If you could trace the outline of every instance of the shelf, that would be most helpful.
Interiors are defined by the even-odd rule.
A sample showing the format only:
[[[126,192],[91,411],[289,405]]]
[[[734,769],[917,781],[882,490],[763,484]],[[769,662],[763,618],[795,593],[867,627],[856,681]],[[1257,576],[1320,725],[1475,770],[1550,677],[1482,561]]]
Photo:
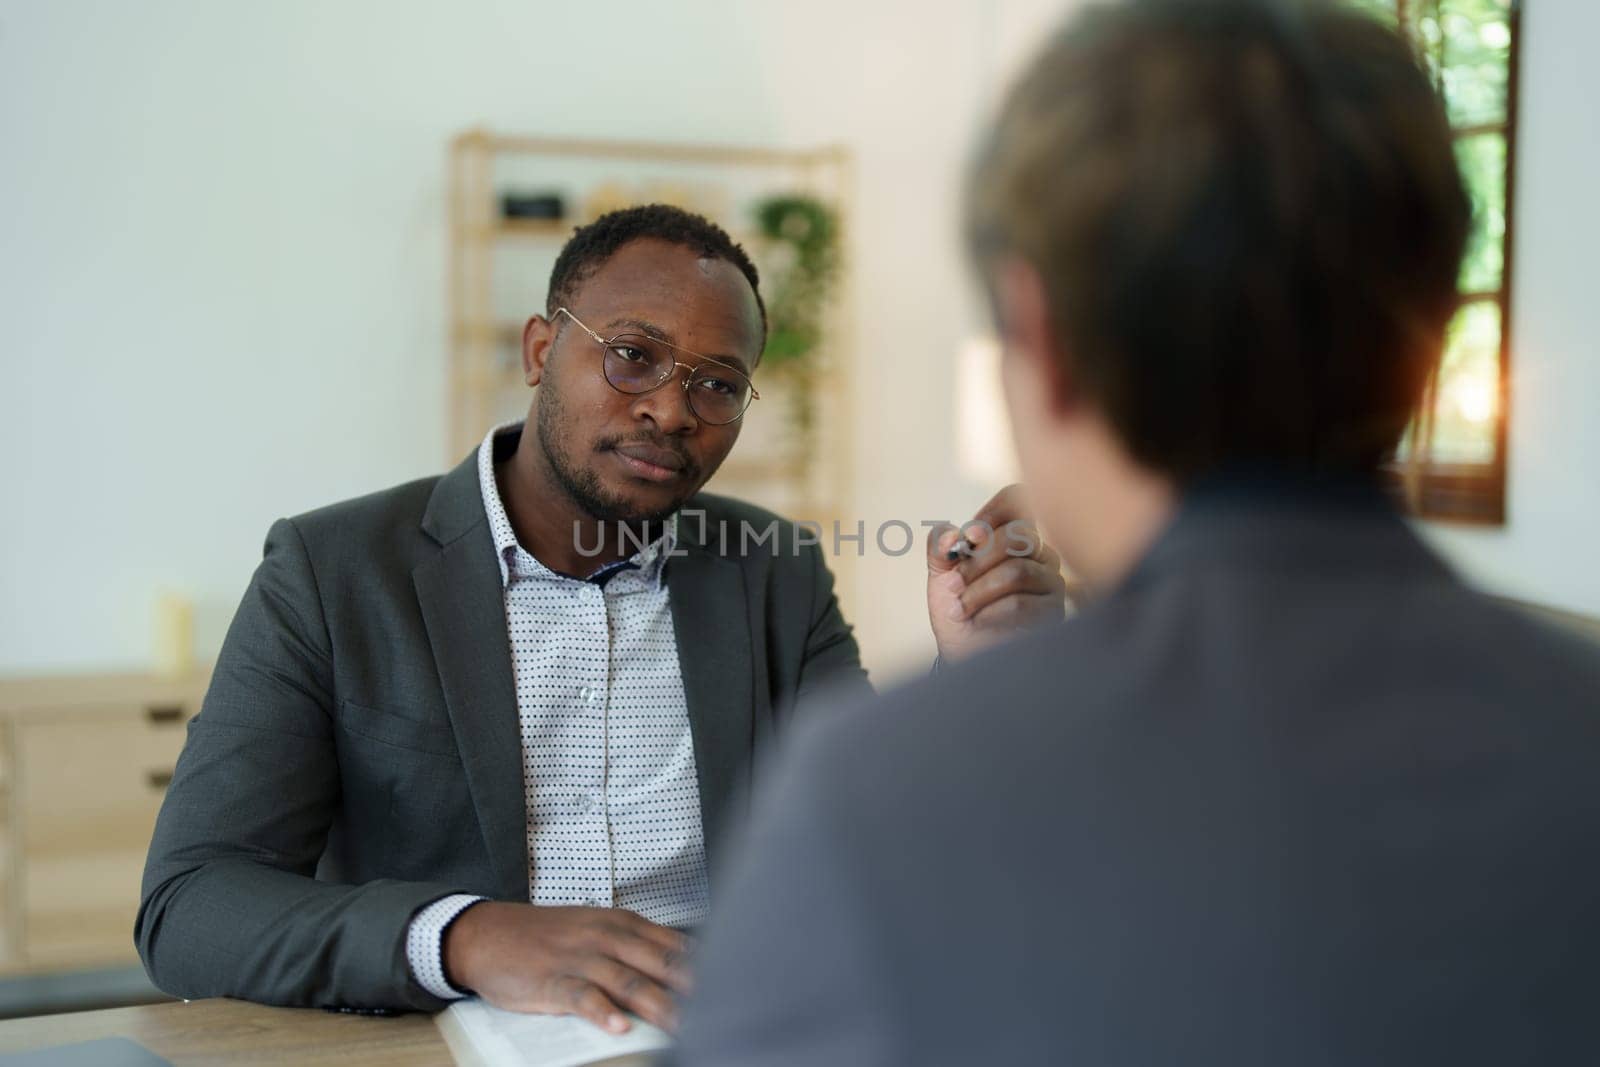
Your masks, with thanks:
[[[498,135],[482,129],[473,129],[458,135],[453,142],[454,149],[491,153],[622,160],[632,163],[642,161],[721,165],[780,166],[850,165],[848,149],[841,145],[830,145],[808,150],[791,150],[753,146],[622,141],[602,141],[566,138]]]
[[[531,242],[564,242],[570,239],[575,229],[587,224],[590,220],[525,218],[507,219],[502,218],[485,225],[465,227],[464,233],[478,240],[497,240]],[[752,250],[763,248],[768,238],[756,231],[724,228],[734,242]]]
[[[498,239],[552,241],[565,241],[581,223],[570,219],[518,218],[507,219],[497,219],[485,226],[472,226],[464,229],[468,235],[477,239]]]

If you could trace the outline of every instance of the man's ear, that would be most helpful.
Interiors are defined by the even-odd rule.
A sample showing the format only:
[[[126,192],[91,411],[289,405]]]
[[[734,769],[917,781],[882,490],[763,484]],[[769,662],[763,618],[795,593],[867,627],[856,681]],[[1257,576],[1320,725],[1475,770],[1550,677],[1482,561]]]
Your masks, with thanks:
[[[525,324],[522,341],[522,361],[525,382],[529,387],[537,386],[542,379],[544,368],[555,338],[556,330],[550,320],[540,315],[533,315]]]
[[[1008,258],[995,264],[992,276],[994,302],[1003,343],[1012,356],[1023,361],[1027,376],[1041,386],[1049,410],[1054,414],[1064,414],[1078,403],[1078,389],[1067,363],[1061,341],[1050,312],[1048,294],[1042,277],[1032,264],[1020,258]]]

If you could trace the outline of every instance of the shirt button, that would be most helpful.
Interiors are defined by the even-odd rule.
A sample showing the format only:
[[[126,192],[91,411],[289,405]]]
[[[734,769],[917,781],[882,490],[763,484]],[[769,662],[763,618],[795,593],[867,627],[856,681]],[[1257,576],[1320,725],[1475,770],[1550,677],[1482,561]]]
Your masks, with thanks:
[[[591,688],[587,686],[583,686],[579,691],[580,698],[587,702],[590,701],[592,692]]]
[[[596,898],[591,897],[584,900],[584,906],[591,907],[602,907],[601,901]]]

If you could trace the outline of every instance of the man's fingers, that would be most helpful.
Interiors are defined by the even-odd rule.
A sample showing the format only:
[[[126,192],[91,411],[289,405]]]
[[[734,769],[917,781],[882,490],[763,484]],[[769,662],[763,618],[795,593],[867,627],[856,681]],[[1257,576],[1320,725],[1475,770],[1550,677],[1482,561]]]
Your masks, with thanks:
[[[965,575],[975,562],[987,562],[1006,556],[1006,549],[1012,555],[1029,555],[1037,548],[1038,536],[1027,526],[1015,532],[1006,527],[996,528],[982,519],[974,518],[958,526],[946,522],[931,528],[927,542],[929,572],[937,574],[959,569]]]
[[[585,976],[601,988],[610,999],[632,1011],[650,1023],[670,1031],[676,1028],[677,1008],[672,996],[667,989],[649,976],[612,959],[601,958],[596,960],[586,969]]]
[[[1054,596],[1059,602],[1065,595],[1065,584],[1058,571],[1036,560],[1019,558],[1009,558],[998,562],[967,585],[959,597],[963,616],[968,619],[974,619],[988,607],[1013,595],[1028,594]]]
[[[608,909],[604,914],[615,922],[619,931],[656,943],[663,949],[686,955],[693,947],[692,939],[681,931],[649,921],[636,913],[625,909]]]
[[[1048,570],[1058,573],[1062,570],[1063,562],[1059,554],[1052,548],[1040,540],[1040,550],[1033,558]]]
[[[1023,486],[1014,484],[1003,488],[987,501],[972,518],[958,526],[948,523],[930,527],[926,542],[929,571],[936,574],[960,567],[964,580],[970,580],[974,561],[989,563],[999,555],[1038,556],[1043,542],[1030,519]],[[965,557],[951,558],[950,553],[958,541],[965,541],[972,551]]]
[[[954,525],[949,523],[941,523],[929,528],[926,544],[927,548],[927,562],[930,573],[938,574],[947,572],[953,569],[961,562],[959,557],[951,560],[949,553],[955,542],[960,539],[960,533]]]
[[[1021,593],[996,600],[969,618],[975,629],[1000,631],[1017,630],[1037,625],[1049,620],[1058,620],[1064,616],[1063,602],[1059,595],[1048,593]]]
[[[622,962],[650,976],[664,985],[687,995],[691,983],[687,960],[693,947],[692,939],[677,930],[651,922],[631,911],[616,909],[609,914],[616,924],[610,932],[608,953]]]
[[[1009,559],[1034,559],[1056,569],[1060,568],[1060,558],[1044,541],[1036,526],[1029,520],[1015,519],[993,531],[992,537],[977,542],[973,555],[955,564],[964,582],[969,584],[990,569]]]
[[[578,1015],[604,1030],[614,1033],[626,1032],[631,1026],[622,1009],[598,986],[592,982],[575,976],[566,976],[557,981],[554,993],[556,1004],[555,1011]]]
[[[972,521],[976,523],[982,523],[996,530],[1015,520],[1028,518],[1030,514],[1024,489],[1021,484],[1015,483],[1004,487],[988,500],[975,514]]]
[[[687,995],[692,991],[692,979],[687,962],[687,952],[681,948],[664,946],[659,940],[624,935],[618,938],[613,948],[613,954],[617,960],[680,994]]]
[[[479,906],[501,921],[503,928],[488,942],[495,951],[476,968],[473,986],[490,1003],[512,1010],[576,1015],[614,1034],[629,1030],[628,1010],[666,1028],[676,1024],[676,1004],[672,990],[690,988],[686,958],[692,943],[683,933],[658,925],[626,910],[503,904]]]

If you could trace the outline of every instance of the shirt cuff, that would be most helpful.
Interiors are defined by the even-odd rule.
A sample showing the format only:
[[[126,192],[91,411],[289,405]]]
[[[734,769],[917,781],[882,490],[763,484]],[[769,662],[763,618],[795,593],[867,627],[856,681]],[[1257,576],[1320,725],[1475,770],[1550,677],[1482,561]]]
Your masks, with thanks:
[[[406,955],[413,977],[421,987],[434,996],[448,1000],[461,999],[471,994],[453,987],[446,978],[442,954],[442,941],[445,930],[466,908],[489,898],[467,894],[454,894],[435,901],[415,914],[408,925],[406,939]]]

